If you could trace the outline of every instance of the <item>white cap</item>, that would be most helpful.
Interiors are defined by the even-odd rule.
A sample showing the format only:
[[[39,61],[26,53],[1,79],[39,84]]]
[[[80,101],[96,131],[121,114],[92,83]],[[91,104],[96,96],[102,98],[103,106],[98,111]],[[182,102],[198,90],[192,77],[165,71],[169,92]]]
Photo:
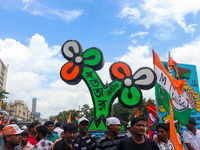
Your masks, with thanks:
[[[3,135],[3,136],[12,135],[20,134],[24,131],[20,129],[18,125],[14,124],[10,124],[10,125],[5,126],[2,131]]]
[[[27,128],[25,125],[21,127],[22,130],[26,130]]]
[[[110,117],[106,119],[106,126],[115,125],[121,125],[120,120],[118,118],[114,117]]]
[[[85,117],[84,116],[78,120],[78,126],[82,121],[86,121],[89,122],[89,120]]]
[[[127,128],[130,128],[131,126],[131,121],[129,121],[127,125]]]

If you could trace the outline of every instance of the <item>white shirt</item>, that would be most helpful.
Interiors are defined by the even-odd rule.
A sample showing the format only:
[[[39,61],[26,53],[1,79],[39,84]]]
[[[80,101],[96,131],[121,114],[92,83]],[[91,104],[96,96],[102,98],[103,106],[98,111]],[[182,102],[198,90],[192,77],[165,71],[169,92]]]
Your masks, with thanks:
[[[197,129],[195,136],[190,130],[187,130],[183,132],[183,137],[184,143],[190,143],[192,147],[193,147],[197,150],[200,150],[200,130]],[[188,150],[187,147],[185,148]]]
[[[57,132],[57,133],[60,139],[61,135],[61,134],[64,130],[59,127],[56,127],[53,131]]]

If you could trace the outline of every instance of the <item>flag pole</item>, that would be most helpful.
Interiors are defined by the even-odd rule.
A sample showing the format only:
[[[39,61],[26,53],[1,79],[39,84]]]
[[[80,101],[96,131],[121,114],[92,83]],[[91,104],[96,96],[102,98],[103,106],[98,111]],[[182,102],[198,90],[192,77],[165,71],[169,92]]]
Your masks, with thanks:
[[[156,110],[156,114],[157,116],[158,107],[157,109],[157,104],[156,95],[154,93],[155,99],[156,105],[155,103]],[[152,49],[153,57],[153,68],[155,72],[154,58],[154,49]]]

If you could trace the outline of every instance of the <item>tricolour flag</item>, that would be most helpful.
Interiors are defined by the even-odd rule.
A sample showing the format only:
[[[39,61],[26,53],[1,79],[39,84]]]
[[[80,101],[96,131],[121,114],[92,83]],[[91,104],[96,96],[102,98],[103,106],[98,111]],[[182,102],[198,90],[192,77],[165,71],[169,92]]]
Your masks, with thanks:
[[[76,116],[75,117],[75,120],[77,123],[80,118]]]
[[[56,119],[55,117],[55,119],[54,124],[55,126],[58,121],[57,117]]]
[[[173,102],[173,106],[174,118],[183,125],[187,125],[188,123],[192,108],[188,100],[182,95],[183,91],[183,87],[186,80],[177,80],[170,75],[162,64],[158,55],[153,51],[153,56],[154,66],[154,70],[157,76],[157,82],[155,86],[155,90],[156,100],[166,109],[169,114],[170,112],[170,98],[172,98]]]
[[[146,107],[148,108],[148,125],[150,125],[154,123],[155,121],[156,123],[156,107],[149,103],[148,104]],[[154,139],[155,138],[157,134],[155,129],[153,127],[150,131],[149,129],[149,137],[150,139]]]
[[[170,137],[173,143],[176,150],[184,150],[184,148],[177,135],[176,130],[174,124],[173,115],[173,111],[172,107],[173,103],[171,98],[170,103]]]
[[[71,116],[72,110],[71,110],[69,115],[67,123],[71,123]]]

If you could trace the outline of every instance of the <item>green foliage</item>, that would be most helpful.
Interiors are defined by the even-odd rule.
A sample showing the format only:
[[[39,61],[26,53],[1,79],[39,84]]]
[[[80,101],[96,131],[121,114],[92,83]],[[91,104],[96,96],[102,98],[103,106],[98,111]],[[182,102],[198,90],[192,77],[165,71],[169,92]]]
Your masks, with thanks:
[[[148,100],[147,102],[146,99],[144,97],[142,102],[137,108],[130,109],[127,109],[122,106],[121,106],[119,102],[114,104],[113,105],[112,112],[112,116],[114,116],[121,120],[128,122],[129,121],[134,118],[136,113],[136,110],[138,107],[139,111],[140,116],[143,116],[147,122],[148,120],[148,109],[146,108],[147,104],[147,103],[148,102],[153,105],[155,106],[155,100],[149,99]]]
[[[0,100],[2,104],[2,110],[5,110],[6,106],[6,103],[4,103],[4,99],[7,98],[6,94],[10,94],[4,90],[1,90],[0,93]]]
[[[136,111],[137,108],[130,109],[124,108],[119,102],[114,104],[113,103],[111,115],[116,117],[119,119],[127,122],[135,117]],[[76,116],[80,118],[83,116],[84,116],[89,119],[92,120],[93,117],[94,119],[94,109],[89,106],[88,104],[84,104],[81,109],[81,111],[76,110],[72,110],[72,113],[71,117],[72,123],[76,123],[75,119],[75,115]],[[147,102],[148,102],[153,105],[155,106],[156,104],[155,100],[151,99],[148,99],[146,102],[146,99],[144,98],[141,104],[138,106],[139,110],[139,114],[144,117],[147,122],[148,118],[148,109],[144,106],[147,106]],[[54,122],[56,117],[58,120],[62,125],[67,123],[68,118],[70,111],[69,109],[68,111],[64,111],[59,113],[58,115],[54,116],[50,116],[49,119],[50,120]],[[97,128],[101,130],[106,130],[106,129],[105,125],[101,125]],[[94,126],[93,124],[92,129],[94,129],[95,124]],[[94,122],[93,123],[94,125]]]

